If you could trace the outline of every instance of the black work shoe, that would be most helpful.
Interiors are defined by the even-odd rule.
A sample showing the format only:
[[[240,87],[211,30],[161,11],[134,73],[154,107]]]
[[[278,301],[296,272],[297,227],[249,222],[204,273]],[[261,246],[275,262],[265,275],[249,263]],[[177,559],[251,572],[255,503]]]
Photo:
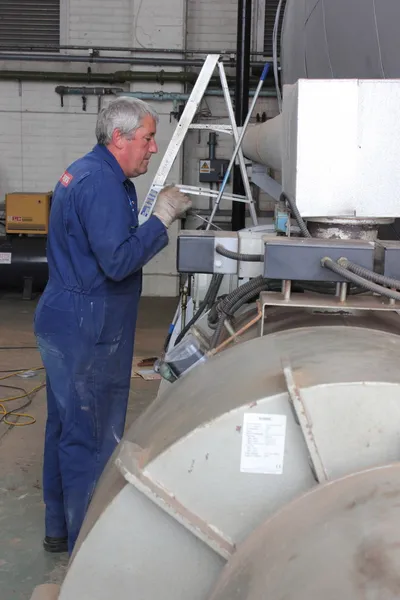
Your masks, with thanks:
[[[46,551],[52,553],[61,553],[68,552],[68,537],[62,537],[61,538],[55,537],[50,537],[46,536],[43,542],[43,546]]]

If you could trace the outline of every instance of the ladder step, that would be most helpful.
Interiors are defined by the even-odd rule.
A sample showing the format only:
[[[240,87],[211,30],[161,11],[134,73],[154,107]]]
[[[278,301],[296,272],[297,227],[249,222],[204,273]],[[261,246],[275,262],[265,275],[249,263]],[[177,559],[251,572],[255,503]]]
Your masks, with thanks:
[[[194,186],[176,184],[176,186],[181,192],[190,195],[218,198],[218,190],[210,190],[209,188],[205,188]],[[241,195],[226,193],[221,197],[226,200],[242,202],[246,203],[250,203],[247,197]],[[152,188],[157,192],[159,192],[163,186],[158,186],[156,185]]]
[[[214,131],[222,133],[233,134],[233,130],[231,125],[215,124],[194,124],[189,126],[189,129],[194,130],[205,130]]]

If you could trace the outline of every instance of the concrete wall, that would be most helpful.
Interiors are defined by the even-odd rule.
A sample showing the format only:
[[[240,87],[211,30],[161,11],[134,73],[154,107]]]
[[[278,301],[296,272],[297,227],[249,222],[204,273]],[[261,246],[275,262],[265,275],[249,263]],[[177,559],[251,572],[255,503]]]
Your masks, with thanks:
[[[89,150],[95,144],[94,129],[98,108],[97,97],[88,97],[86,111],[82,110],[82,99],[78,96],[65,96],[63,108],[55,91],[57,83],[8,81],[0,80],[0,204],[8,191],[50,191],[68,164]],[[163,3],[154,0],[61,0],[61,43],[68,44],[176,48],[178,50],[184,47],[204,49],[234,48],[236,41],[236,0],[169,0]],[[171,231],[170,246],[145,268],[144,295],[176,295],[178,291],[178,280],[175,268],[176,228]],[[169,181],[183,181],[191,185],[198,185],[198,161],[208,156],[208,134],[191,132],[174,167]],[[153,161],[148,174],[135,181],[140,199],[146,193],[164,151],[176,126],[176,120],[169,117],[174,105],[168,102],[153,102],[160,115],[160,123],[157,137],[161,153]],[[71,63],[30,63],[0,61],[0,69],[85,72],[89,64]],[[227,122],[224,102],[218,98],[207,98],[201,103],[200,122]],[[137,83],[130,85],[118,85],[128,91],[184,91],[181,84]],[[219,135],[218,139],[217,158],[230,158],[233,140],[228,136]],[[111,72],[128,69],[129,65],[117,64],[107,65],[91,64],[92,72]],[[263,100],[257,107],[258,112],[267,111],[270,116],[276,113],[276,100]],[[195,207],[204,208],[209,204],[207,199],[195,198]],[[202,222],[193,219],[188,225],[195,228]],[[161,68],[145,66],[134,69],[157,70]],[[259,29],[259,17],[254,24],[254,33]],[[255,10],[260,10],[258,4],[255,0]]]

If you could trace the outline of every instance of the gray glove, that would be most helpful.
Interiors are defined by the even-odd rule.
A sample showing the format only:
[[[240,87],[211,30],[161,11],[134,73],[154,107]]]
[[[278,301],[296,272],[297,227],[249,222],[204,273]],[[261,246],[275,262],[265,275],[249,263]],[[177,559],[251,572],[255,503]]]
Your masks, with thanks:
[[[153,212],[154,215],[158,217],[167,228],[177,219],[182,216],[192,205],[190,198],[184,194],[174,185],[169,185],[161,190],[158,195]]]

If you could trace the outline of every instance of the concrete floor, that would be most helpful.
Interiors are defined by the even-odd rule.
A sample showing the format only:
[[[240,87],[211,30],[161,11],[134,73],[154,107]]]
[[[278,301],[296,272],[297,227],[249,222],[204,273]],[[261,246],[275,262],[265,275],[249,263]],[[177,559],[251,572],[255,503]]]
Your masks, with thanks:
[[[43,441],[46,416],[45,393],[45,389],[39,391],[26,411],[36,419],[36,423],[25,427],[8,427],[2,422],[0,426],[0,600],[28,600],[35,586],[45,582],[61,583],[67,564],[67,555],[49,555],[42,550],[44,510],[42,499],[41,480]],[[35,345],[32,329],[32,321],[36,301],[23,301],[19,295],[3,295],[0,299],[0,371],[32,368],[41,366],[40,356],[37,350],[29,348]],[[136,356],[147,357],[159,355],[170,322],[176,307],[176,299],[143,298],[140,308],[135,351]],[[160,382],[133,378],[127,418],[128,426],[155,397]],[[40,372],[28,380],[15,376],[0,383],[30,390],[44,381],[44,372]],[[22,393],[0,386],[0,398]],[[9,403],[7,407],[17,408],[27,399]],[[26,347],[22,349],[9,350],[2,348],[11,346]]]

